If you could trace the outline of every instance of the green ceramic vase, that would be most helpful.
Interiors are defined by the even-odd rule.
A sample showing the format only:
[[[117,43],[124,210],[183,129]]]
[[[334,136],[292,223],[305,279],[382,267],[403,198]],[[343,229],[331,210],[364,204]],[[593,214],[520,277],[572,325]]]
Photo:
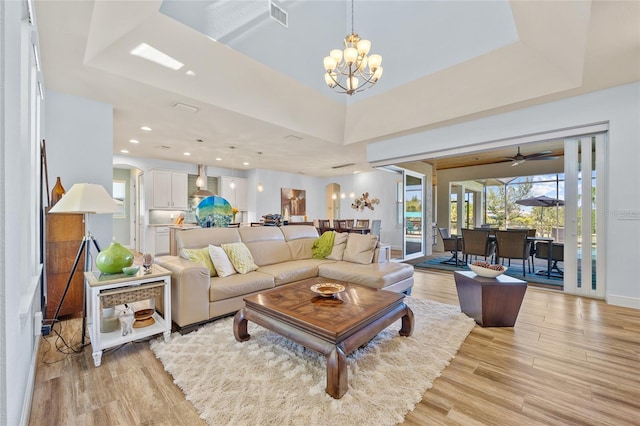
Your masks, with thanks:
[[[98,254],[96,258],[96,267],[102,272],[106,274],[112,274],[121,273],[124,267],[131,266],[134,260],[134,256],[132,252],[117,242],[112,242],[109,247]]]

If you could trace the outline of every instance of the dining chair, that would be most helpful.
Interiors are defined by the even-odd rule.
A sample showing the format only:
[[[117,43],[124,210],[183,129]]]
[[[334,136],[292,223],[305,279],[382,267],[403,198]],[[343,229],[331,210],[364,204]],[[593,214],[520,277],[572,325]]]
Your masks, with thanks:
[[[334,219],[333,222],[334,227],[337,233],[338,232],[347,232],[350,227],[349,225],[348,227],[348,221],[344,219]]]
[[[378,237],[378,241],[380,241],[381,221],[380,219],[373,219],[371,223],[371,234],[375,235]]]
[[[263,226],[263,223],[261,222],[251,222],[250,225],[252,227]]]
[[[457,254],[462,251],[462,239],[455,236],[451,236],[449,232],[448,228],[438,228],[438,230],[442,239],[445,251],[450,251],[452,254],[451,258],[439,263],[448,264],[452,263],[458,266],[461,264]]]
[[[355,219],[345,219],[346,228],[350,228],[354,227]]]
[[[238,228],[240,227],[240,223],[231,223],[227,226],[230,228]]]
[[[499,261],[495,263],[501,263],[504,259],[508,259],[508,264],[510,267],[510,259],[522,259],[523,263],[523,276],[526,276],[526,264],[529,258],[529,254],[530,250],[529,245],[529,241],[527,240],[528,232],[527,230],[498,230],[496,234],[497,252],[496,256]]]
[[[355,226],[357,228],[369,228],[369,224],[370,220],[368,219],[358,219],[357,221],[356,219]]]
[[[489,258],[490,259],[495,255],[495,242],[489,239],[489,230],[485,229],[462,229],[462,248],[464,263],[469,263],[469,256],[479,256],[483,256],[485,261]]]
[[[330,220],[328,219],[318,219],[318,224],[317,229],[319,234],[321,235],[326,231],[331,229]]]

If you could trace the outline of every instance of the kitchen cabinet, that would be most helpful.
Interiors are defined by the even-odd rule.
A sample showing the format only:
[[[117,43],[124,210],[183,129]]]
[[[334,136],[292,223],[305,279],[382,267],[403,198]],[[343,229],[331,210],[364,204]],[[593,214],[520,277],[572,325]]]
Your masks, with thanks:
[[[220,184],[219,191],[220,196],[224,198],[234,207],[241,211],[247,211],[247,178],[222,176],[219,180]],[[231,182],[235,183],[236,186],[233,190],[230,186]]]
[[[188,173],[165,170],[152,170],[152,208],[159,209],[186,210],[188,207]]]
[[[170,232],[169,227],[160,226],[155,228],[155,234],[154,253],[156,256],[163,255],[168,255],[170,252]]]

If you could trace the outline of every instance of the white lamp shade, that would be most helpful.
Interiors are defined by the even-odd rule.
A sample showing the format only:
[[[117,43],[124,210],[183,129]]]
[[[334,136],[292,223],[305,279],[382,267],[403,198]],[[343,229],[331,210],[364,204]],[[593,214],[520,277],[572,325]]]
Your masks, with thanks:
[[[336,67],[337,64],[335,60],[336,59],[331,56],[326,56],[323,61],[325,70],[328,71],[333,71]]]
[[[351,47],[344,49],[344,59],[347,64],[351,64],[351,63],[355,62],[358,56],[358,51],[354,48]]]
[[[347,79],[347,89],[350,90],[356,90],[359,82],[357,77],[352,76]]]
[[[330,74],[329,73],[325,73],[325,82],[328,86],[332,88],[336,86],[336,83],[332,77],[333,76],[334,78],[338,75],[334,72]]]
[[[80,183],[73,185],[71,189],[48,211],[51,213],[87,213],[100,214],[113,213],[119,211],[119,207],[103,186],[98,184]]]
[[[366,55],[368,54],[371,47],[371,42],[368,40],[359,40],[357,44],[357,49],[360,55]]]
[[[374,55],[370,55],[368,58],[368,64],[371,71],[375,72],[376,69],[381,65],[382,59],[381,55],[375,54]]]
[[[341,60],[342,60],[343,54],[342,50],[338,49],[334,49],[330,51],[330,55],[336,62],[336,64],[340,64]]]
[[[382,75],[383,71],[383,67],[379,66],[374,73],[373,78],[372,78],[374,82],[377,82]]]

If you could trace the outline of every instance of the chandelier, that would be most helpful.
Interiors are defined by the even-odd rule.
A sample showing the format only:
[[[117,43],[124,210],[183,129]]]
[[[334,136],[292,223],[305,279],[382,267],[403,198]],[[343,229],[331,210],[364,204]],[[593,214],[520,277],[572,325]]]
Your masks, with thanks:
[[[354,25],[353,0],[352,0],[351,9],[351,34],[347,35],[344,40],[344,50],[336,49],[330,51],[329,56],[324,57],[325,79],[326,84],[331,88],[338,88],[338,93],[346,93],[349,95],[366,90],[376,84],[382,75],[383,69],[380,65],[382,61],[382,56],[377,54],[368,55],[371,47],[371,42],[360,38],[354,31]]]

